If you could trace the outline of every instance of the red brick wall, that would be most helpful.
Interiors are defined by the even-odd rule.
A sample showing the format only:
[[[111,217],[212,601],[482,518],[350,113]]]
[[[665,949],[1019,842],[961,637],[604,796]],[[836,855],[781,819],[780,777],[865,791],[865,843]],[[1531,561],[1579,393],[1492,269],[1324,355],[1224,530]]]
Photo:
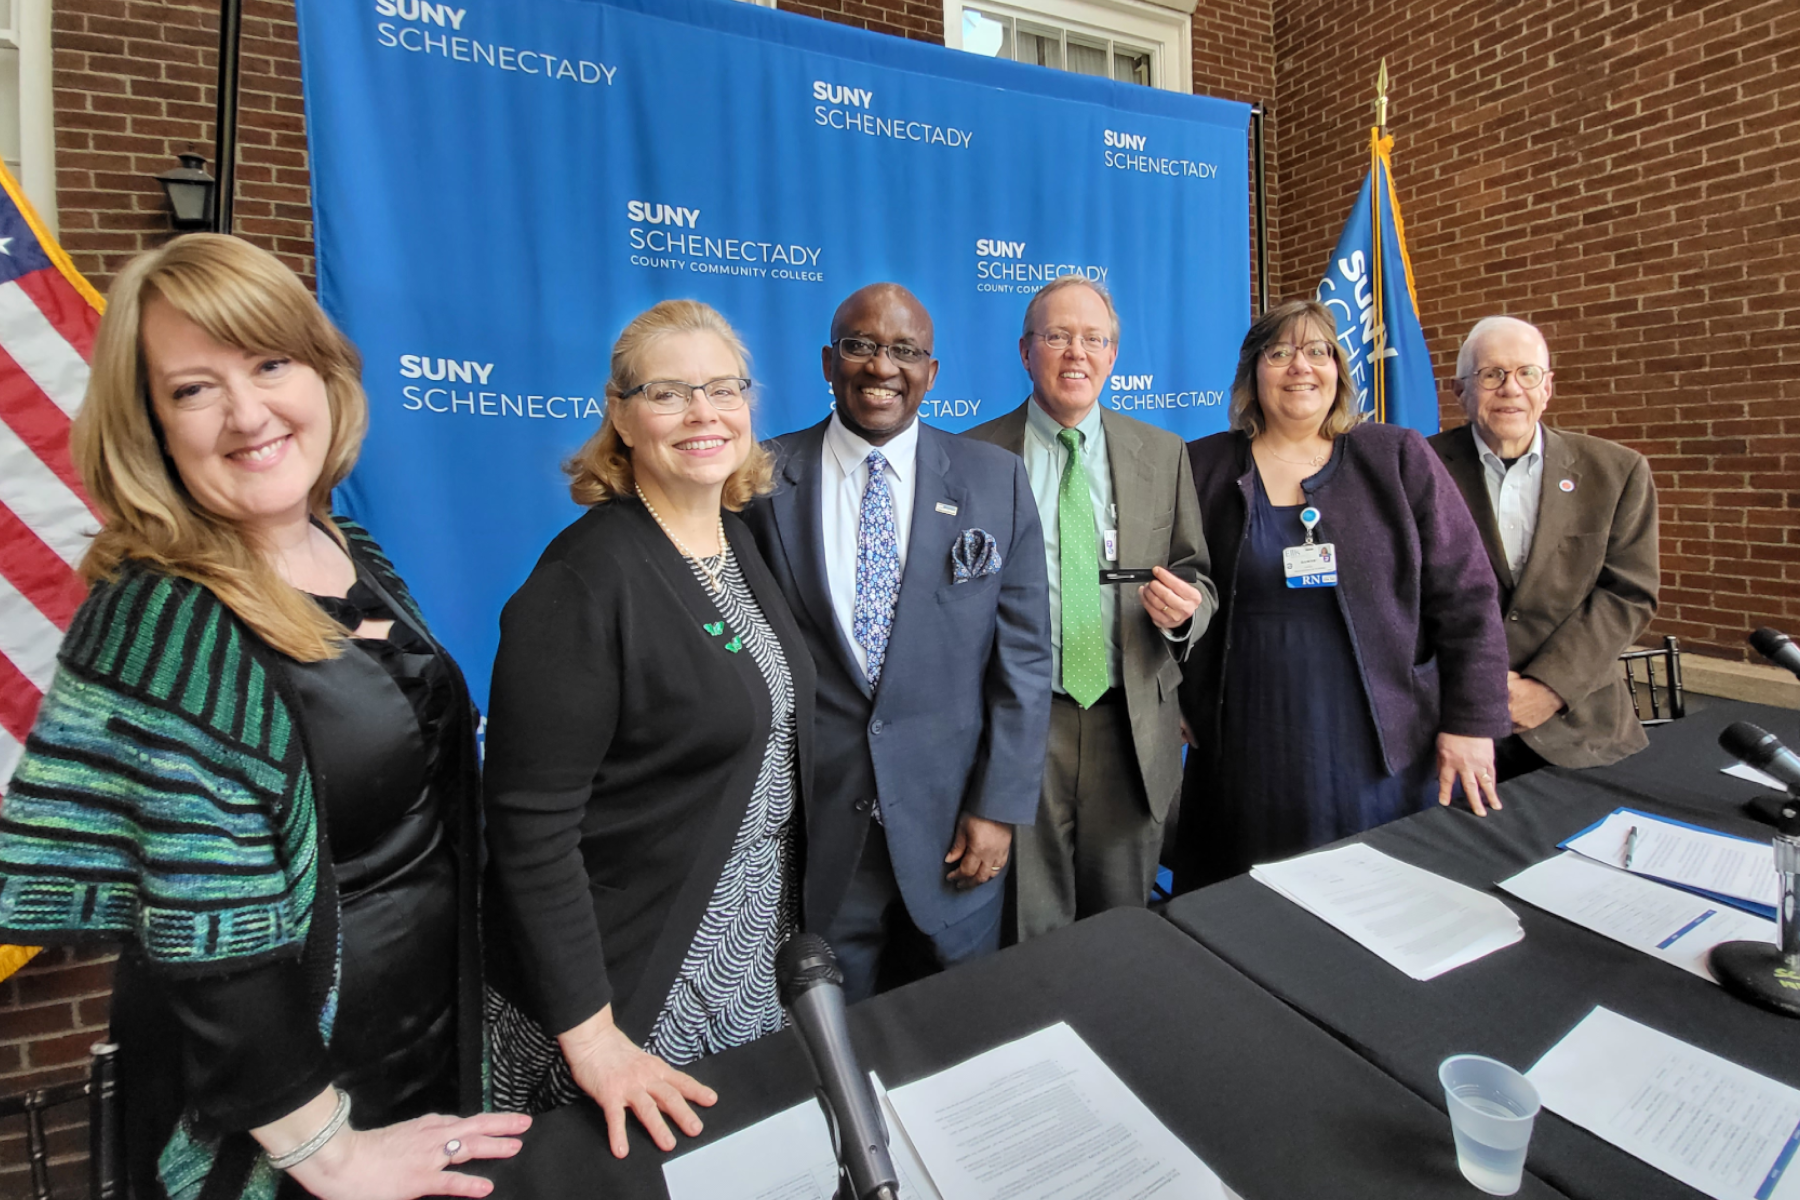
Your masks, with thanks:
[[[776,0],[779,10],[831,21],[881,33],[943,44],[945,38],[942,0],[815,0]]]
[[[1460,337],[1480,315],[1511,312],[1545,329],[1556,373],[1550,423],[1618,439],[1651,457],[1662,503],[1663,607],[1655,627],[1702,651],[1741,659],[1745,632],[1759,625],[1800,626],[1800,149],[1800,85],[1789,66],[1800,52],[1800,9],[1789,0],[1734,0],[1702,6],[1682,0],[1624,0],[1605,6],[1570,0],[1439,0],[1433,4],[1379,0],[1347,10],[1333,0],[1278,0],[1275,18],[1276,73],[1284,134],[1279,161],[1283,184],[1281,292],[1293,296],[1314,288],[1365,170],[1368,105],[1380,56],[1389,57],[1396,173],[1425,327],[1440,380],[1451,375]],[[1446,385],[1441,393],[1446,424],[1464,420]]]
[[[1266,114],[1264,127],[1267,211],[1268,266],[1272,293],[1279,294],[1281,230],[1277,161],[1279,103],[1276,86],[1273,36],[1274,0],[1204,0],[1192,16],[1193,92],[1263,106]],[[1255,253],[1254,177],[1252,173],[1252,301],[1259,310],[1262,306],[1254,285]],[[1250,149],[1251,169],[1254,173],[1254,151]]]
[[[215,176],[214,143],[219,3],[215,0],[59,0],[52,5],[58,206],[62,242],[80,269],[102,290],[129,257],[171,237],[165,198],[153,177],[175,166],[177,152],[200,152]],[[242,36],[236,231],[274,251],[305,277],[312,274],[311,216],[293,5],[290,0],[245,0]]]
[[[0,984],[0,1096],[84,1078],[90,1045],[106,1037],[111,981],[111,955],[102,951],[45,950],[22,970]],[[87,1110],[85,1100],[48,1110],[46,1123],[53,1193],[59,1198],[84,1196],[86,1189]],[[16,1119],[0,1123],[0,1197],[22,1197],[31,1194],[23,1122]]]

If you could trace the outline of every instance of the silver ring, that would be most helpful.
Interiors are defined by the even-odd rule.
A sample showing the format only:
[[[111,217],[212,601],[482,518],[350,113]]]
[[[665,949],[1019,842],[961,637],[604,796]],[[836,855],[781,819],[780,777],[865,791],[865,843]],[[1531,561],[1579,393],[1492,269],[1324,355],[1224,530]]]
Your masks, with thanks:
[[[444,1147],[444,1151],[447,1157],[453,1158],[462,1148],[462,1141],[454,1138],[445,1143]]]

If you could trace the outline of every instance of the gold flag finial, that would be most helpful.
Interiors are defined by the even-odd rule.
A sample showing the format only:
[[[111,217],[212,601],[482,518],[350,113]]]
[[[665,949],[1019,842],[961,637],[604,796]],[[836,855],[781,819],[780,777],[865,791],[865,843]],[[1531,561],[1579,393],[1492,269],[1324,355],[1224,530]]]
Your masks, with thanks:
[[[1374,104],[1376,115],[1376,123],[1385,135],[1387,120],[1387,104],[1388,72],[1385,56],[1381,61],[1376,84],[1376,98]]]

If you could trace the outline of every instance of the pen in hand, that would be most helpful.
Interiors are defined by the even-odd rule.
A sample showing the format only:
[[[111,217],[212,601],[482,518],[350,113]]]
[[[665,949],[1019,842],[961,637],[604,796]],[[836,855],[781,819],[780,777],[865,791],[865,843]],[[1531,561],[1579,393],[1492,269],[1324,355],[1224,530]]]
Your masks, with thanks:
[[[1638,828],[1633,826],[1629,828],[1625,846],[1623,865],[1625,869],[1631,869],[1638,839]]]

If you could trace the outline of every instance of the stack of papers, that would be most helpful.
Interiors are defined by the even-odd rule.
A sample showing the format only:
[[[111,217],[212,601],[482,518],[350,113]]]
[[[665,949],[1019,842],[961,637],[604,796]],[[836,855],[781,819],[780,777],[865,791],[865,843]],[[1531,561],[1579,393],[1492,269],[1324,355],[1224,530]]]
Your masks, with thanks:
[[[1598,1006],[1527,1073],[1546,1108],[1716,1200],[1800,1200],[1800,1091]]]
[[[1560,845],[1589,858],[1713,898],[1771,920],[1775,919],[1780,887],[1771,840],[1753,841],[1630,809],[1619,809]],[[1636,835],[1628,865],[1625,861],[1634,830]]]
[[[1501,882],[1498,886],[1541,909],[1716,983],[1706,960],[1713,947],[1725,941],[1746,940],[1779,941],[1776,923],[1707,897],[1650,880],[1568,851]]]
[[[1066,1023],[1060,1023],[888,1093],[873,1079],[890,1131],[890,1147],[904,1200],[1066,1200],[1071,1197],[1180,1197],[1184,1200],[1239,1200],[1200,1159],[1167,1129]],[[818,1102],[808,1101],[719,1141],[663,1164],[670,1200],[833,1200],[838,1172],[828,1127]]]
[[[1414,979],[1427,980],[1522,940],[1523,932],[1515,914],[1495,898],[1379,852],[1364,844],[1354,844],[1252,868],[1251,876],[1339,930]]]
[[[1785,792],[1788,790],[1785,784],[1771,776],[1755,768],[1743,763],[1736,763],[1720,769],[1722,773],[1776,790]]]

